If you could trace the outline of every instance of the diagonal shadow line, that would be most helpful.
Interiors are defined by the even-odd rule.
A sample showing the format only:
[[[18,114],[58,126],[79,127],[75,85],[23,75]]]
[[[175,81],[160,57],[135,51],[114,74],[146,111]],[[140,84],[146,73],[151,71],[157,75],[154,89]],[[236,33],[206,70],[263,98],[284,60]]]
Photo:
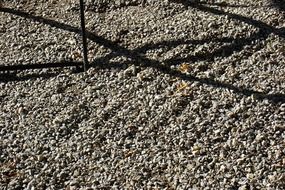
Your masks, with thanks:
[[[249,89],[237,87],[231,84],[225,83],[220,82],[213,79],[207,78],[201,78],[191,75],[183,73],[177,70],[174,70],[167,66],[163,65],[160,61],[154,60],[141,56],[134,62],[128,61],[124,62],[124,64],[132,64],[143,67],[151,67],[157,69],[162,72],[166,74],[168,74],[174,77],[177,77],[186,81],[193,81],[201,83],[199,84],[204,84],[215,87],[223,89],[227,89],[232,91],[235,93],[241,94],[245,96],[254,96],[257,100],[262,100],[266,99],[272,101],[272,103],[284,103],[285,101],[285,94],[280,93],[270,94]],[[103,67],[106,68],[119,68],[123,69],[123,65],[122,64],[114,63],[107,63],[97,62],[96,60],[92,63],[92,67],[99,68]]]
[[[10,13],[11,14],[29,19],[33,20],[34,21],[42,23],[46,25],[64,30],[71,32],[76,33],[81,35],[81,29],[70,25],[68,24],[61,23],[57,21],[51,19],[45,18],[41,16],[35,16],[28,13],[22,11],[16,10],[9,8],[0,8],[0,12]],[[87,31],[86,36],[91,40],[102,45],[102,43],[105,47],[117,52],[124,50],[124,53],[126,53],[125,50],[128,50],[118,45],[114,42],[107,40],[104,38],[96,35],[92,33]]]
[[[260,31],[246,38],[238,38],[233,40],[230,45],[225,45],[218,49],[210,53],[206,52],[207,53],[199,53],[195,55],[190,55],[186,57],[180,58],[176,56],[176,57],[171,58],[164,61],[166,65],[176,65],[181,63],[190,61],[193,62],[199,61],[212,60],[217,57],[222,57],[220,58],[228,57],[234,53],[243,50],[243,48],[247,45],[251,45],[253,44],[255,40],[264,40],[268,37],[268,33],[264,33],[263,31]]]
[[[257,8],[266,7],[264,6],[257,6],[259,5],[255,6],[242,4],[230,4],[223,1],[224,2],[214,2],[200,1],[199,4],[205,4],[213,6],[225,7],[236,8]]]
[[[277,9],[280,11],[280,16],[283,16],[280,18],[285,19],[285,0],[271,0],[272,5]],[[284,32],[285,34],[285,30],[284,28]]]
[[[244,96],[249,96],[253,95],[260,99],[267,99],[275,103],[285,102],[285,94],[278,93],[276,94],[268,94],[260,92],[253,90],[241,88],[234,86],[230,84],[223,83],[212,79],[206,78],[199,78],[191,75],[187,75],[163,65],[160,61],[150,59],[145,56],[140,54],[134,50],[130,50],[113,42],[102,37],[96,35],[90,32],[87,32],[87,37],[91,40],[100,44],[101,45],[111,49],[118,55],[123,55],[128,57],[135,61],[135,64],[140,66],[147,67],[152,67],[157,69],[164,73],[179,77],[184,80],[190,81],[194,81],[211,86],[231,90],[236,93],[246,95]],[[8,8],[0,8],[0,11],[13,14],[40,22],[50,26],[76,33],[81,34],[81,29],[71,26],[67,24],[63,24],[53,20],[44,18],[39,16],[34,16],[24,12],[10,9]],[[96,60],[90,65],[94,67],[100,66],[100,64],[96,65]]]
[[[170,48],[175,47],[181,45],[185,45],[189,44],[194,45],[202,44],[212,42],[231,43],[234,41],[234,38],[230,37],[225,37],[221,38],[210,38],[199,40],[190,40],[182,39],[165,41],[161,41],[157,43],[153,43],[144,45],[135,49],[138,52],[142,53],[146,53],[146,51],[154,49],[163,48],[165,47]]]
[[[245,5],[243,4],[239,5],[231,4],[224,2],[209,2],[211,3],[207,2],[199,2],[199,4],[207,4],[213,6],[227,7],[238,8],[246,8],[250,7],[249,5]]]
[[[271,0],[273,5],[274,6],[278,8],[278,9],[284,13],[285,13],[285,1],[283,0]]]
[[[230,19],[237,20],[242,22],[253,26],[262,30],[266,32],[272,33],[280,37],[285,38],[285,35],[284,28],[278,29],[264,22],[256,20],[240,15],[232,13],[227,12],[210,7],[197,3],[192,3],[188,0],[181,0],[178,2],[187,7],[190,7],[195,8],[201,11],[211,13],[217,15],[229,16],[227,17]]]
[[[184,57],[185,58],[174,57],[164,61],[167,65],[176,65],[181,63],[190,61],[193,62],[200,60],[211,60],[215,57],[227,57],[237,51],[241,51],[245,45],[250,45],[257,39],[261,40],[265,40],[271,32],[285,38],[285,29],[277,29],[265,23],[235,14],[229,13],[212,8],[201,5],[202,4],[211,4],[204,2],[196,3],[192,3],[186,0],[180,0],[179,2],[186,6],[190,6],[196,8],[200,10],[209,12],[220,15],[227,15],[231,18],[245,22],[259,28],[260,29],[259,33],[246,38],[233,39],[231,44],[222,47],[215,51],[211,53],[204,53],[192,56]],[[181,44],[190,43],[196,44],[203,43],[207,42],[206,39],[199,41],[191,40],[187,40],[183,42],[182,40],[166,42],[166,41],[154,44],[146,45],[137,50],[144,52],[149,48],[153,49],[166,46],[171,47],[177,46]],[[231,40],[231,38],[227,39],[228,38],[220,38],[221,42],[227,42]],[[227,3],[217,3],[217,5],[222,5]],[[217,39],[213,41],[220,41]]]
[[[36,16],[29,13],[18,10],[16,10],[9,8],[4,7],[0,7],[0,12],[8,13],[25,18],[30,19],[34,21],[42,23],[53,27],[65,30],[76,33],[81,33],[81,30],[78,28],[68,25],[69,24],[60,23],[54,20],[42,17],[43,16]]]

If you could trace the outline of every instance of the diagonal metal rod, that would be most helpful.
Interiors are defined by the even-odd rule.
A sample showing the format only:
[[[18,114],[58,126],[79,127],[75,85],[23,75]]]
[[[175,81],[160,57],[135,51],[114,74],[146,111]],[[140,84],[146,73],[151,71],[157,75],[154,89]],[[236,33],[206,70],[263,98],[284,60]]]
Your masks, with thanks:
[[[88,62],[88,55],[87,57],[88,53],[87,44],[86,32],[85,23],[84,6],[84,1],[82,0],[80,0],[80,6],[81,22],[81,28],[82,36],[83,52],[83,68],[85,72],[87,70],[89,65]]]

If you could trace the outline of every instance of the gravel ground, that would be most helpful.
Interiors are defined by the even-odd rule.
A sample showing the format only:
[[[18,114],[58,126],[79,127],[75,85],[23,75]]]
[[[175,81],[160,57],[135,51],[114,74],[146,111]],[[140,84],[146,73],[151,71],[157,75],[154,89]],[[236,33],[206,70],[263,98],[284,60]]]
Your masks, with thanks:
[[[283,0],[197,1],[130,1],[87,1],[86,15],[89,43],[89,58],[93,65],[86,73],[77,73],[68,68],[35,70],[0,75],[0,189],[174,189],[285,189],[285,26],[285,9]],[[57,1],[31,0],[5,0],[0,11],[0,65],[47,63],[82,60],[79,30],[79,13],[78,2],[74,0]]]

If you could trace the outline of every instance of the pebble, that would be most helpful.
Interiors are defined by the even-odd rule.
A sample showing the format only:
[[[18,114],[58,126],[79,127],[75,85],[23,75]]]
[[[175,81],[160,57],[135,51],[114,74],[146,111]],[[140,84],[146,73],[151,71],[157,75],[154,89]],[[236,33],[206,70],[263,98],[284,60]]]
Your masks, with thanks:
[[[104,0],[100,1],[86,0],[86,14],[87,30],[97,36],[101,36],[100,40],[88,39],[89,59],[96,66],[87,72],[75,73],[68,68],[36,70],[17,72],[14,77],[0,74],[0,142],[1,146],[0,159],[0,189],[185,189],[284,189],[284,142],[285,110],[284,93],[285,50],[284,36],[279,31],[285,24],[283,11],[285,7],[271,0],[261,1],[256,0],[202,1],[196,8],[191,6],[200,1],[150,0]],[[0,12],[0,65],[47,63],[54,63],[61,60],[82,61],[81,35],[68,30],[80,26],[78,1],[26,1],[19,1],[3,1],[2,6],[44,18],[38,20],[14,15],[4,11]]]

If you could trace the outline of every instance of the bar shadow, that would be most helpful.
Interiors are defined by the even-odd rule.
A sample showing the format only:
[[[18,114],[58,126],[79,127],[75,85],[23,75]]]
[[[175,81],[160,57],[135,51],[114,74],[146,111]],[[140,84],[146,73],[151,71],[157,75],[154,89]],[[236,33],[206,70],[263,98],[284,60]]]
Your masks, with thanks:
[[[279,10],[283,12],[284,15],[285,13],[285,1],[283,0],[272,0],[272,2],[273,6],[274,6],[279,9]]]
[[[230,19],[236,20],[253,26],[260,29],[263,32],[269,35],[271,33],[283,38],[285,38],[285,35],[284,28],[279,29],[272,26],[264,22],[250,18],[240,15],[232,13],[206,6],[202,4],[198,3],[192,3],[188,0],[181,0],[178,2],[186,7],[189,7],[194,8],[201,11],[211,13],[216,15],[227,16],[229,20]],[[278,7],[282,7],[281,5]]]
[[[243,5],[245,4],[240,5],[230,4],[226,2],[212,2],[202,1],[198,3],[201,4],[205,4],[215,6],[224,7],[239,8],[247,8],[251,6],[247,5]]]
[[[264,6],[255,5],[257,6],[242,4],[231,4],[224,1],[220,2],[210,2],[207,0],[203,0],[205,1],[200,1],[199,4],[206,5],[215,6],[222,7],[237,8],[259,8]],[[182,1],[184,0],[179,0]]]
[[[218,57],[223,58],[228,57],[235,53],[235,52],[239,52],[242,51],[245,46],[250,46],[254,45],[256,40],[265,40],[268,35],[267,35],[262,32],[258,32],[248,37],[232,39],[231,43],[229,45],[225,45],[218,49],[212,52],[200,53],[198,53],[194,55],[190,55],[190,54],[187,56],[182,58],[178,56],[173,57],[168,59],[163,62],[168,65],[176,65],[180,64],[184,62],[208,61],[214,61],[214,59]],[[256,49],[256,51],[260,50],[263,46],[259,46],[259,49]],[[251,56],[254,52],[247,54],[247,56]]]
[[[34,80],[40,78],[46,79],[57,76],[60,72],[55,70],[55,68],[58,68],[71,67],[73,72],[81,72],[83,68],[82,69],[83,62],[67,61],[60,61],[62,62],[46,63],[20,65],[0,66],[0,82],[8,82],[17,81]],[[54,69],[49,71],[51,72],[40,73],[32,72],[31,74],[27,74],[22,76],[17,75],[18,71],[31,69],[29,70],[48,69],[49,69],[52,68]]]
[[[143,67],[152,67],[157,69],[164,73],[189,81],[194,81],[211,86],[231,90],[235,93],[241,94],[247,96],[254,96],[258,99],[262,100],[265,99],[269,100],[273,103],[285,103],[285,94],[278,93],[274,94],[269,94],[249,89],[237,87],[231,84],[224,83],[208,78],[200,78],[192,75],[188,75],[172,69],[167,65],[160,61],[148,58],[144,55],[141,54],[149,48],[155,48],[156,44],[150,44],[137,49],[131,50],[122,46],[117,43],[97,35],[91,32],[87,31],[87,35],[88,39],[112,50],[112,53],[102,58],[96,59],[89,65],[92,67],[104,68],[111,67],[123,68],[120,64],[110,64],[109,60],[116,56],[125,56],[131,59],[130,64],[134,64]],[[199,4],[184,3],[185,6],[190,6],[197,9],[219,15],[227,15],[230,19],[234,19],[260,28],[260,33],[248,39],[239,39],[235,39],[237,47],[235,50],[240,51],[244,45],[248,44],[257,38],[261,35],[262,39],[267,37],[271,32],[279,36],[284,37],[285,35],[283,34],[277,29],[260,21],[258,21],[242,16],[207,7]],[[39,16],[35,16],[28,13],[7,8],[0,8],[0,11],[12,14],[33,20],[47,25],[79,34],[81,34],[81,30],[79,28],[72,26]],[[161,45],[174,44],[178,45],[186,42],[182,40],[175,42],[160,42]],[[211,56],[213,57],[220,56],[222,50],[218,50],[219,51]],[[202,43],[207,43],[207,41],[204,40],[200,41],[196,41],[197,44]],[[222,39],[220,41],[228,41],[233,39]],[[222,47],[225,51],[230,47]],[[194,42],[189,39],[188,43]],[[202,59],[197,56],[196,60]],[[227,54],[230,54],[232,51]]]
[[[17,76],[16,73],[4,73],[0,74],[0,83],[3,82],[17,82],[31,80],[35,80],[39,78],[46,79],[53,78],[51,77],[55,77],[60,73],[58,72],[55,72],[51,73],[47,73],[39,74],[37,73],[27,74],[23,76]]]

